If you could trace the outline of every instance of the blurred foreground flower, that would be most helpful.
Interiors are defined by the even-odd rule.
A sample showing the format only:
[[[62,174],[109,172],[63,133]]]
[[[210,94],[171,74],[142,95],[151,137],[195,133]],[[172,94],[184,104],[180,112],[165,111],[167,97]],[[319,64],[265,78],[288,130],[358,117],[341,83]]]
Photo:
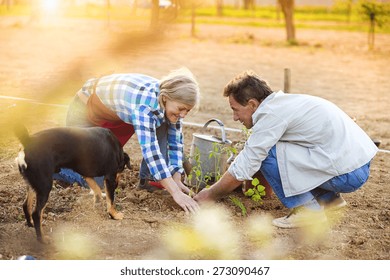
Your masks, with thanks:
[[[255,247],[262,247],[269,244],[272,240],[275,227],[272,224],[272,216],[263,214],[264,215],[254,215],[248,218],[246,225],[248,237],[250,242],[254,243]]]
[[[306,226],[302,226],[299,230],[301,240],[300,241],[305,244],[311,244],[311,245],[324,243],[327,239],[330,230],[328,218],[325,222],[321,219],[316,211],[304,211],[304,218],[308,221]]]
[[[162,242],[168,258],[173,259],[240,259],[239,238],[237,231],[234,227],[226,210],[216,205],[209,205],[205,207],[202,207],[200,211],[193,216],[188,224],[180,224],[168,227],[163,235]]]
[[[95,259],[96,256],[95,245],[87,235],[80,232],[75,232],[68,229],[59,230],[55,236],[54,241],[55,246],[58,251],[57,254],[56,259],[69,260],[80,260]]]

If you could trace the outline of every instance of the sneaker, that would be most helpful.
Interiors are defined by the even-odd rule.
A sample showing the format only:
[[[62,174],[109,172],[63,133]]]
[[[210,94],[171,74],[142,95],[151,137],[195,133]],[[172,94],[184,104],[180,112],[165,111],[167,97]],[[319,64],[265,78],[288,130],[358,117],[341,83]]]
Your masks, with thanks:
[[[280,228],[299,228],[320,225],[327,222],[327,218],[323,210],[317,211],[312,211],[302,207],[297,207],[292,210],[287,216],[275,219],[272,222],[273,225]]]
[[[324,207],[325,210],[330,210],[334,211],[339,210],[347,205],[347,203],[339,193],[338,195],[333,198],[329,201],[325,202],[320,202],[320,205]]]
[[[155,192],[153,191],[164,189],[162,185],[159,183],[152,181],[147,180],[149,179],[140,179],[138,187],[139,189],[146,190],[149,192]]]

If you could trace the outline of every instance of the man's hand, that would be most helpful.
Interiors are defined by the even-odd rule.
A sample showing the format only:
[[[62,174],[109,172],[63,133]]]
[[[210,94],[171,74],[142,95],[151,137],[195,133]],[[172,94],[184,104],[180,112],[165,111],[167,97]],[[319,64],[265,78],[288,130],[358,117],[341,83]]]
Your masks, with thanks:
[[[222,177],[214,184],[209,188],[208,189],[204,189],[197,194],[194,198],[196,201],[200,203],[208,201],[214,201],[228,194],[234,190],[235,188],[241,184],[241,181],[236,180],[227,170]]]
[[[206,188],[202,190],[197,194],[195,195],[194,200],[200,203],[208,202],[213,200],[210,193],[210,189],[206,189]]]

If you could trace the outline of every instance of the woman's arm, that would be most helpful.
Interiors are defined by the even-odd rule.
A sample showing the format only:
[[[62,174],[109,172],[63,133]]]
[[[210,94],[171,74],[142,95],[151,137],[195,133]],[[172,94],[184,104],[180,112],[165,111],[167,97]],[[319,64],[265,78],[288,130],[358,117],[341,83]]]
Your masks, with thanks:
[[[169,162],[170,166],[169,167],[171,174],[175,174],[177,172],[182,173],[184,172],[183,165],[183,149],[184,145],[183,140],[182,126],[182,122],[178,121],[177,123],[173,124],[169,124],[168,129],[168,135],[167,139],[168,143],[168,154]]]

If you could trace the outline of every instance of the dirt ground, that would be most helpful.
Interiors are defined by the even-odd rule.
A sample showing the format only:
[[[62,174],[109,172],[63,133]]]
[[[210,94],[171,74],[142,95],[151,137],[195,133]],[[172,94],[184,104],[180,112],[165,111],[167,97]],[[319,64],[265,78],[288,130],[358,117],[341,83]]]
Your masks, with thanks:
[[[140,150],[133,138],[124,148],[131,156],[133,169],[124,172],[117,195],[117,207],[126,215],[122,221],[110,220],[102,206],[94,207],[88,190],[76,186],[65,188],[54,184],[44,216],[43,231],[54,241],[48,245],[37,243],[33,229],[26,226],[22,209],[26,191],[25,183],[20,176],[14,163],[19,145],[6,128],[13,109],[21,108],[23,120],[32,132],[45,128],[64,125],[67,105],[77,90],[87,78],[115,72],[139,72],[158,77],[165,75],[169,70],[184,66],[192,70],[199,82],[203,94],[199,111],[189,116],[185,121],[203,124],[210,118],[219,118],[227,127],[240,129],[240,125],[234,122],[227,102],[221,95],[223,87],[234,76],[245,69],[252,69],[269,81],[273,90],[283,89],[284,68],[291,69],[291,91],[321,96],[332,101],[348,113],[373,138],[381,140],[381,149],[390,150],[390,35],[376,35],[376,50],[368,51],[365,33],[306,30],[297,30],[299,46],[287,46],[284,42],[285,33],[282,29],[197,25],[198,38],[191,38],[189,25],[171,26],[148,41],[128,32],[136,27],[122,23],[116,23],[107,28],[105,22],[74,20],[60,22],[27,24],[27,19],[2,17],[0,21],[0,96],[34,99],[36,103],[0,97],[1,126],[0,181],[0,259],[7,260],[23,255],[31,255],[39,259],[187,259],[218,258],[241,259],[336,259],[382,260],[390,258],[390,174],[390,153],[379,152],[372,162],[371,177],[364,187],[357,192],[343,195],[348,204],[344,211],[328,213],[330,224],[328,230],[310,234],[297,230],[286,230],[269,227],[269,220],[259,218],[264,214],[276,218],[289,213],[273,195],[260,205],[252,202],[238,191],[233,194],[243,202],[248,212],[247,217],[226,197],[216,204],[226,212],[204,212],[203,220],[217,221],[206,239],[216,242],[205,243],[207,254],[192,249],[191,236],[199,241],[198,233],[206,230],[207,224],[184,214],[165,191],[150,193],[137,189],[138,165],[140,161]],[[269,230],[269,243],[252,243],[250,222],[257,218],[257,227]],[[201,132],[199,128],[188,125],[184,129],[186,153],[190,150],[193,132]],[[243,133],[228,132],[228,138],[235,142],[243,142]],[[218,130],[209,129],[208,134],[219,134]],[[217,248],[213,246],[222,240],[226,242]],[[220,249],[233,252],[221,255]]]

